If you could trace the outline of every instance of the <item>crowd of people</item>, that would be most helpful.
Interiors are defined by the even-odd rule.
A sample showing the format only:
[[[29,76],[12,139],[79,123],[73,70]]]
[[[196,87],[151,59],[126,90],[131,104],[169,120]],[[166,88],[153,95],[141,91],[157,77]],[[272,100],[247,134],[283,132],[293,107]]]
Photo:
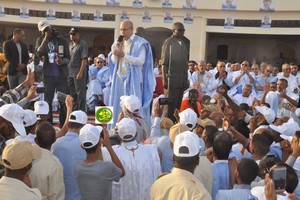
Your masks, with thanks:
[[[4,53],[7,57],[9,88],[0,99],[0,146],[1,160],[0,199],[55,199],[78,200],[82,199],[129,200],[151,199],[155,200],[194,199],[233,200],[266,199],[300,199],[300,185],[298,186],[300,171],[300,110],[299,106],[300,73],[295,63],[286,63],[281,66],[245,61],[233,63],[219,61],[215,66],[202,60],[189,60],[188,46],[184,37],[185,29],[183,23],[175,22],[172,27],[172,35],[162,45],[161,60],[153,60],[151,46],[145,38],[134,33],[134,27],[132,21],[124,20],[120,26],[121,36],[113,43],[111,53],[106,57],[102,54],[94,58],[89,58],[87,44],[80,39],[80,31],[77,27],[70,30],[70,44],[46,21],[39,22],[37,26],[42,35],[37,39],[33,62],[28,65],[30,55],[24,57],[22,53],[25,48],[22,42],[25,33],[20,28],[14,31],[12,40],[4,43]],[[88,112],[98,105],[113,106],[114,116],[112,126],[98,126],[88,123]],[[63,99],[59,96],[60,128],[53,126],[52,120],[54,92],[66,93]],[[44,88],[41,93],[37,93],[38,88]]]

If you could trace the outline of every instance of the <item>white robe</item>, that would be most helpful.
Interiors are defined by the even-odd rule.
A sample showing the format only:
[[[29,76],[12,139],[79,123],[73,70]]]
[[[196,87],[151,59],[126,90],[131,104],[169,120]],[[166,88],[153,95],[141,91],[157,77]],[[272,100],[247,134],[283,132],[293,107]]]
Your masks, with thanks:
[[[161,173],[161,167],[157,149],[156,145],[149,145],[137,144],[136,140],[130,142],[122,143],[121,145],[117,145],[113,146],[114,151],[119,158],[124,168],[125,172],[125,176],[121,178],[119,182],[113,182],[112,187],[112,200],[150,200],[150,189],[153,184],[157,178]],[[109,160],[108,151],[103,150],[103,156],[104,160]],[[133,152],[129,149],[137,149]]]

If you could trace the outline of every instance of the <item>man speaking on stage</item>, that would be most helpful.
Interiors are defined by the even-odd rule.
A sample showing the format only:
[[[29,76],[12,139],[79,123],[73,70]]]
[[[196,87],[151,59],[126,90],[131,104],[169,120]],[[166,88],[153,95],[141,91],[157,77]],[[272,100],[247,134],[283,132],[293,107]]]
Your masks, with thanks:
[[[120,102],[120,97],[124,95],[128,96],[133,95],[137,96],[140,100],[142,104],[141,112],[144,117],[150,126],[150,104],[152,100],[152,96],[155,86],[153,72],[153,60],[151,47],[148,41],[141,37],[133,33],[134,28],[133,23],[129,20],[121,22],[120,29],[121,36],[113,43],[109,57],[109,67],[111,74],[112,81],[110,101],[109,105],[113,107],[114,116],[113,119],[113,128],[118,120],[118,115],[121,111]]]

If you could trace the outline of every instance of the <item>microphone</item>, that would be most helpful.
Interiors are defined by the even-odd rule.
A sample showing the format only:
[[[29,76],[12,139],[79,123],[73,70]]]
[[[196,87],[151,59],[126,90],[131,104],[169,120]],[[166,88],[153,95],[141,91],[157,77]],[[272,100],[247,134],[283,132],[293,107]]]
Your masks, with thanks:
[[[124,36],[122,35],[120,35],[117,40],[118,43],[122,43]]]
[[[117,46],[119,50],[121,50],[121,46],[123,41],[124,36],[122,35],[120,35],[117,40]]]

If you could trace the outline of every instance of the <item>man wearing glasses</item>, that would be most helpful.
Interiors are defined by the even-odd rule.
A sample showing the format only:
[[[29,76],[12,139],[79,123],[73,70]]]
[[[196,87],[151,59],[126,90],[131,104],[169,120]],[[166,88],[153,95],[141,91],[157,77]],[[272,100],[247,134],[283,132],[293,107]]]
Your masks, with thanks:
[[[110,75],[108,67],[104,65],[104,61],[101,57],[97,57],[96,59],[95,57],[95,67],[91,68],[90,69],[89,73],[90,77],[90,82],[88,86],[86,97],[87,104],[88,108],[89,111],[93,111],[95,110],[95,106],[105,104],[106,106],[108,102],[103,100],[108,98],[108,96],[104,94],[104,90],[107,86],[108,88],[109,81],[109,77]]]
[[[133,95],[138,97],[142,104],[141,112],[148,123],[150,128],[150,105],[155,87],[153,71],[153,59],[151,47],[148,41],[141,37],[133,33],[133,23],[129,20],[124,20],[120,26],[120,36],[113,44],[111,48],[112,50],[108,60],[110,72],[112,72],[111,77],[111,92],[109,105],[113,107],[114,116],[113,117],[113,127],[117,121],[118,115],[121,111],[120,102],[120,97],[125,95],[128,96]]]
[[[294,93],[298,94],[299,90],[298,88],[298,84],[296,76],[292,75],[291,71],[291,67],[290,64],[286,63],[282,65],[282,72],[278,73],[277,77],[279,78],[277,79],[283,79],[287,80],[288,84],[287,90],[290,92],[294,92]]]
[[[70,61],[68,65],[68,86],[70,94],[73,98],[74,109],[77,110],[81,110],[85,112],[86,110],[86,91],[87,69],[88,47],[88,46],[86,42],[80,39],[80,32],[78,28],[71,28],[71,29],[69,33],[71,42],[69,44],[70,57]]]
[[[254,76],[255,78],[255,76],[254,72],[250,72],[249,69],[249,62],[247,61],[243,61],[241,65],[241,69],[238,71],[233,73],[233,81],[234,85],[229,92],[230,95],[234,96],[237,94],[242,94],[242,89],[245,84],[249,84],[253,85],[255,81]]]
[[[174,97],[175,101],[173,106],[165,106],[167,113],[167,117],[175,121],[174,112],[175,108],[179,110],[181,105],[182,100],[184,91],[189,87],[188,76],[187,72],[188,68],[189,54],[189,48],[184,39],[184,33],[185,31],[183,23],[177,22],[172,25],[173,34],[171,37],[164,41],[162,48],[161,58],[162,64],[162,69],[164,92],[165,97]]]

